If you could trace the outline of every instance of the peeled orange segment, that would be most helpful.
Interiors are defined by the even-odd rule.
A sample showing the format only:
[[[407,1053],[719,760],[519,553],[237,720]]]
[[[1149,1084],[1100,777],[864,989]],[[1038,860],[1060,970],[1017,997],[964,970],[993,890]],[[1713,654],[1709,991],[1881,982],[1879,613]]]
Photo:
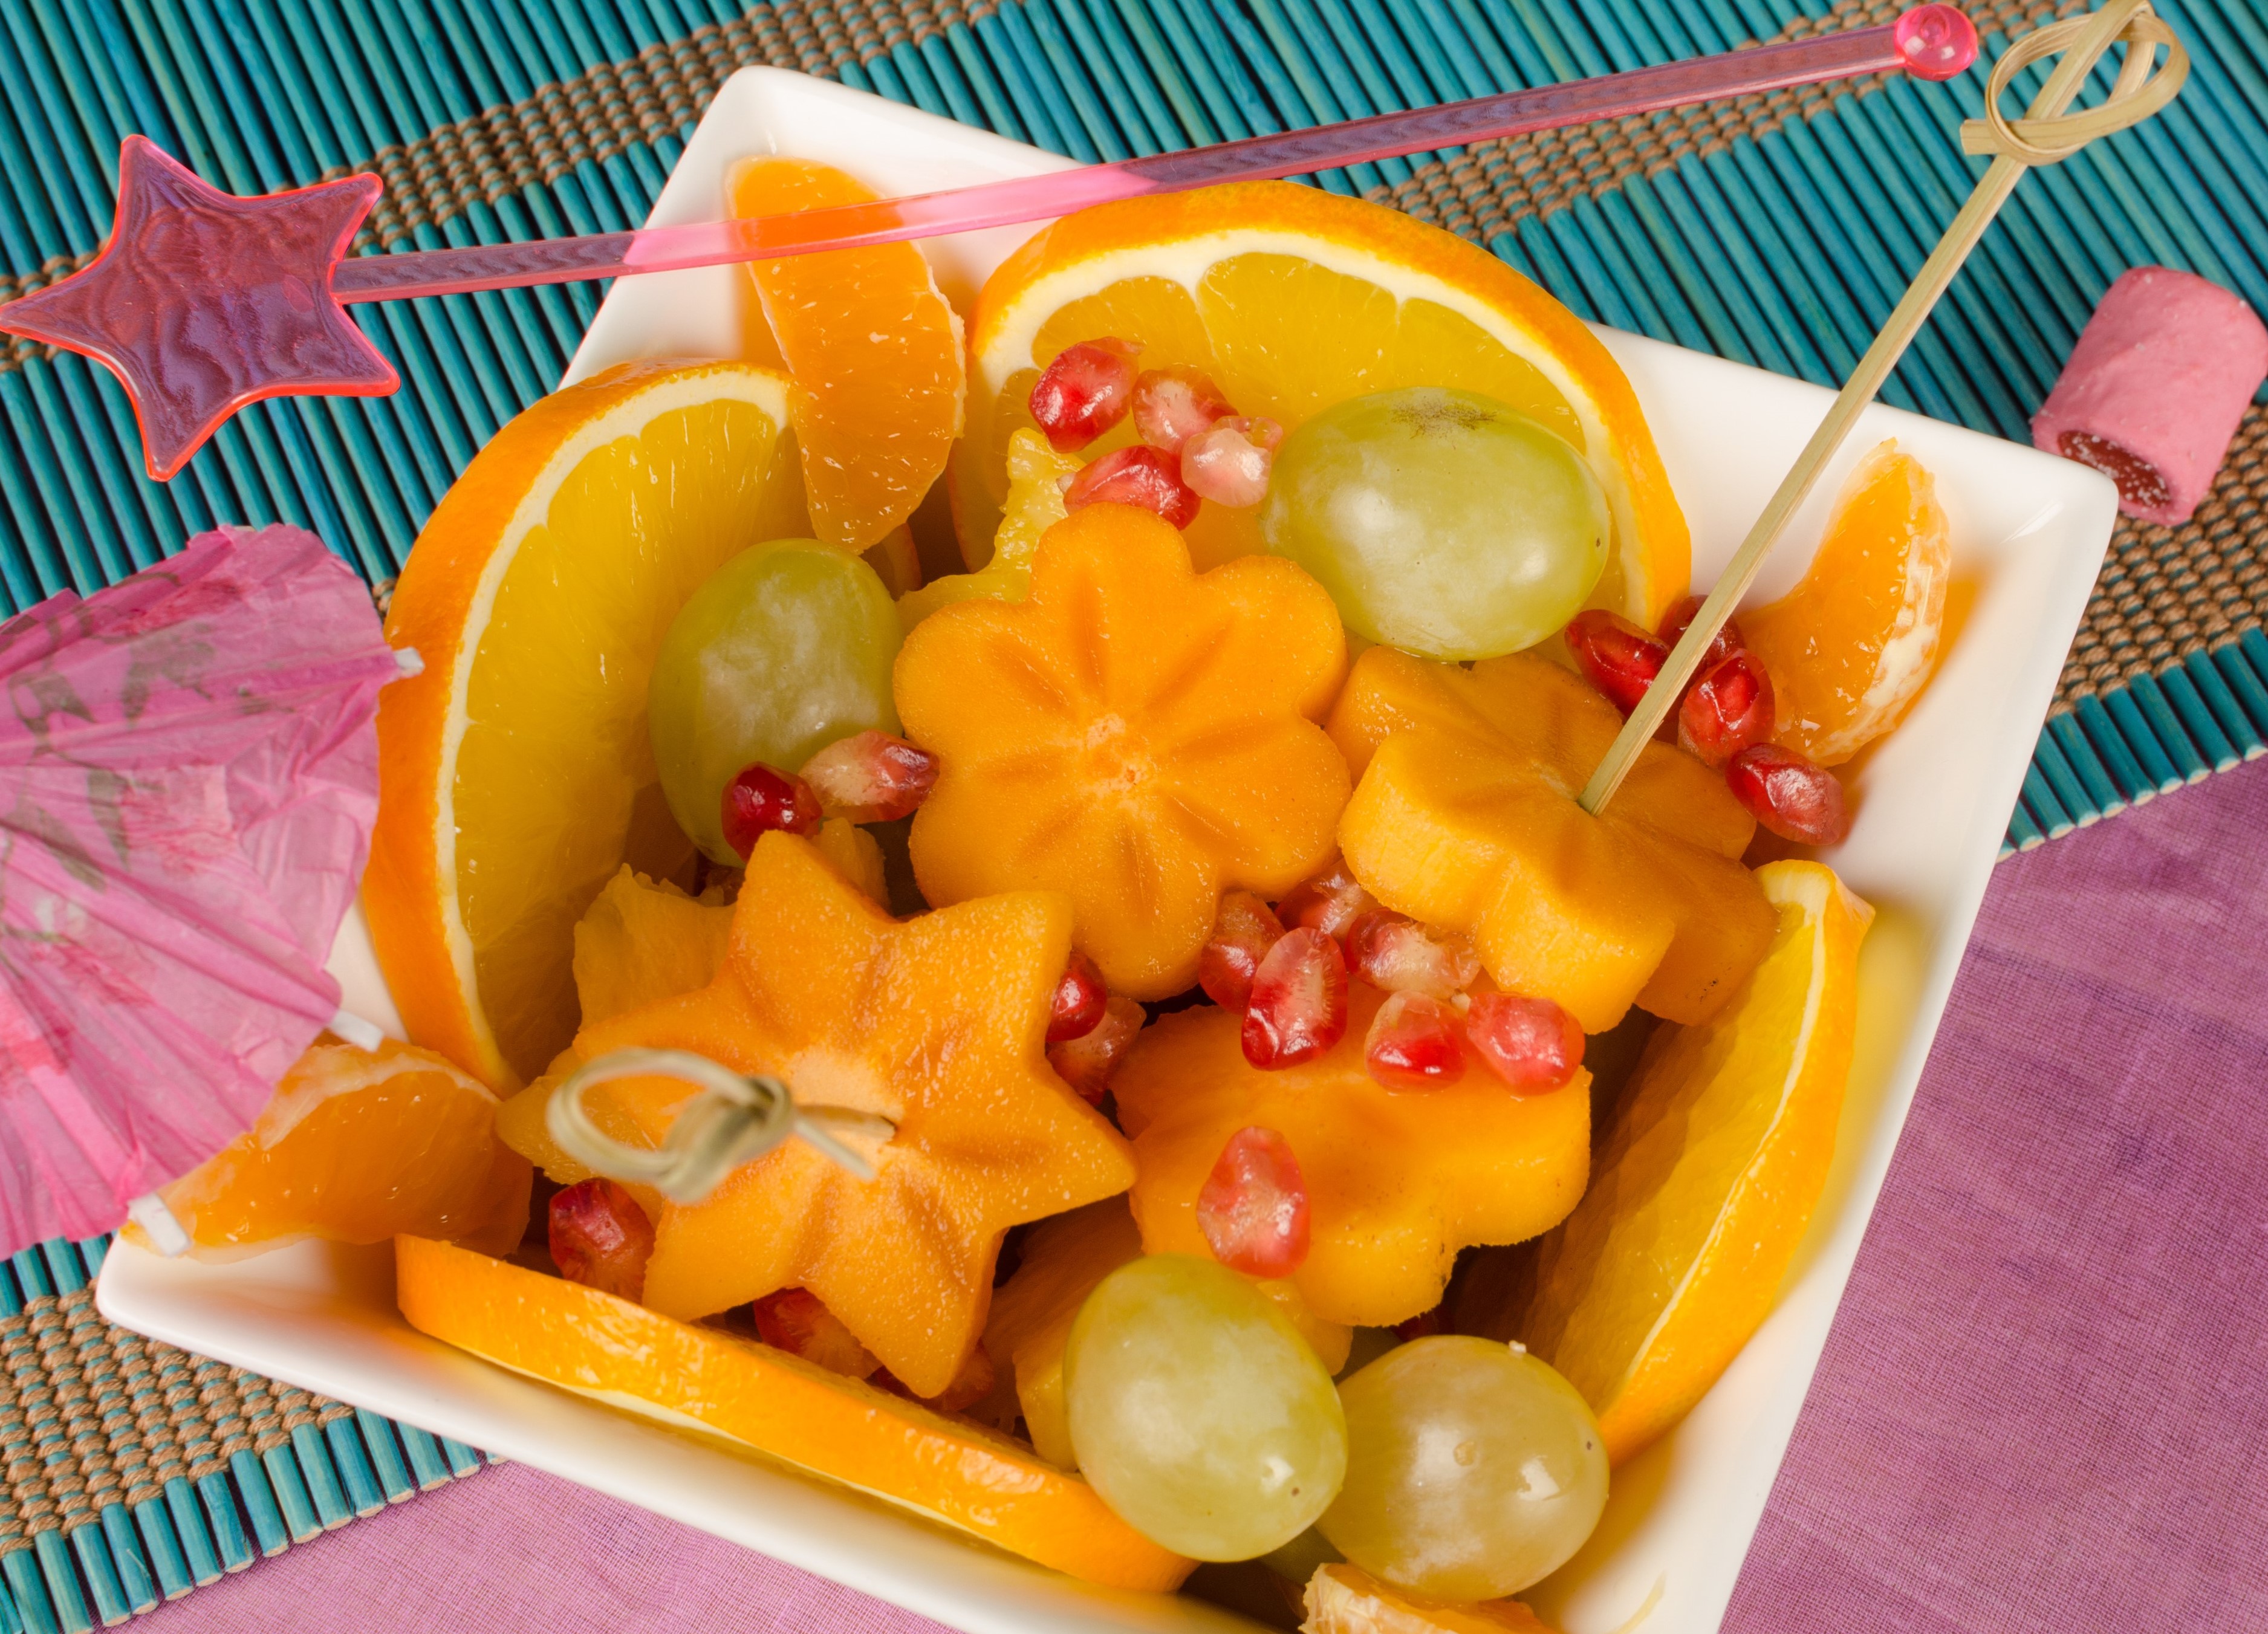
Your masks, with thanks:
[[[1630,385],[1602,346],[1565,306],[1485,251],[1392,210],[1288,183],[1263,181],[1103,205],[1064,218],[1028,240],[988,279],[971,313],[969,421],[951,473],[956,530],[972,566],[985,560],[1002,509],[1009,438],[1032,423],[1027,400],[1040,371],[1066,345],[1109,335],[1142,344],[1142,369],[1183,364],[1209,373],[1241,414],[1271,416],[1289,429],[1346,398],[1409,386],[1449,386],[1486,394],[1545,424],[1587,456],[1607,493],[1614,523],[1610,560],[1592,601],[1652,627],[1687,585],[1690,537]],[[1261,548],[1256,512],[1205,504],[1186,534],[1199,570]],[[1136,439],[1130,419],[1084,452],[1089,459]]]
[[[1020,1443],[882,1391],[754,1340],[675,1321],[609,1294],[439,1242],[404,1235],[396,1243],[396,1299],[404,1318],[421,1331],[514,1371],[682,1430],[693,1428],[799,1466],[1057,1570],[1108,1586],[1161,1592],[1177,1587],[1193,1564],[1152,1543],[1112,1513],[1085,1482],[1049,1464]]]
[[[388,640],[422,654],[424,672],[387,688],[378,715],[382,799],[362,895],[379,959],[411,1036],[496,1088],[507,1090],[539,1072],[575,1032],[571,927],[623,863],[657,879],[689,866],[693,850],[669,817],[649,746],[647,684],[663,634],[694,589],[747,546],[806,531],[800,481],[784,450],[789,386],[784,376],[743,364],[649,362],[621,364],[541,400],[506,425],[479,453],[429,520],[399,581],[387,621]]]
[[[531,1167],[495,1138],[496,1098],[487,1088],[436,1055],[388,1040],[375,1053],[337,1044],[317,1044],[293,1064],[254,1127],[195,1170],[164,1189],[161,1196],[198,1249],[227,1249],[305,1235],[354,1243],[376,1243],[404,1232],[468,1240],[497,1253],[517,1247],[525,1227],[531,1189]]]
[[[1454,1606],[1393,1587],[1350,1564],[1332,1564],[1319,1567],[1305,1589],[1302,1634],[1554,1634],[1550,1628],[1519,1600],[1503,1600]]]
[[[1616,1115],[1586,1196],[1564,1226],[1543,1240],[1524,1341],[1580,1389],[1596,1411],[1609,1457],[1618,1463],[1665,1432],[1699,1400],[1764,1319],[1824,1186],[1853,1049],[1859,946],[1874,913],[1821,863],[1786,860],[1764,865],[1756,876],[1779,918],[1771,948],[1742,990],[1710,1021],[1689,1028],[1666,1025],[1654,1034]]]
[[[1774,684],[1778,725],[1773,740],[1824,765],[1839,764],[1903,719],[1931,678],[1939,656],[1951,565],[1949,526],[1929,471],[1888,440],[1863,458],[1842,489],[1813,563],[1798,586],[1779,600],[1739,617],[1749,646],[1764,660]]]
[[[941,474],[962,422],[965,372],[961,326],[917,247],[903,242],[750,263],[766,335],[756,336],[749,355],[766,361],[776,353],[795,381],[792,410],[814,529],[819,537],[853,550],[865,551],[908,519]],[[770,156],[740,162],[727,181],[733,214],[754,217],[871,201],[878,195],[840,170],[808,160]]]

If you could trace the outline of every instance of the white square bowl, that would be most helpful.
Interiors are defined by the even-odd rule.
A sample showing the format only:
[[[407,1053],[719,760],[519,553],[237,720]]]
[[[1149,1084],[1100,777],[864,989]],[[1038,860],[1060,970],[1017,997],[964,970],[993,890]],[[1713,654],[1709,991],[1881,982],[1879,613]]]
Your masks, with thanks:
[[[1957,598],[1969,603],[1937,678],[1910,718],[1856,773],[1854,831],[1828,858],[1881,912],[1864,953],[1859,1052],[1828,1188],[1775,1311],[1721,1380],[1678,1429],[1619,1471],[1601,1529],[1573,1563],[1524,1596],[1572,1634],[1703,1634],[1718,1627],[1815,1370],[1961,958],[2048,703],[2116,519],[2115,489],[2094,471],[1977,433],[1874,407],[1757,585],[1758,600],[1778,594],[1804,570],[1839,478],[1866,448],[1895,436],[1933,472],[1954,527]],[[1150,1634],[1255,1626],[1189,1598],[1106,1592],[976,1545],[877,1502],[752,1455],[663,1429],[482,1363],[409,1329],[393,1301],[390,1251],[302,1244],[225,1265],[164,1261],[122,1241],[102,1270],[99,1308],[125,1326],[557,1473],[976,1634]],[[721,89],[655,208],[657,224],[721,216],[726,166],[745,155],[784,152],[838,164],[886,195],[915,193],[1065,166],[1068,161],[857,92],[778,70],[746,69]],[[1697,584],[1717,573],[1828,404],[1824,390],[1636,336],[1600,331],[1635,384],[1694,532]],[[736,269],[712,269],[621,280],[610,292],[568,372],[569,380],[632,357],[732,354],[745,298]],[[924,247],[957,306],[1029,230],[1007,228],[932,242]],[[351,924],[335,963],[363,1014],[393,1012]]]

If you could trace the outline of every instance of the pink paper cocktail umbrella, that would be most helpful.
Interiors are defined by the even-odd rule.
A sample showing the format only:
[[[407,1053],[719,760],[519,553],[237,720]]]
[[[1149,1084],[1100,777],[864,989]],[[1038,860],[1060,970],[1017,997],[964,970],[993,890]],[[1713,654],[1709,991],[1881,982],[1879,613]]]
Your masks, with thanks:
[[[277,527],[220,530],[85,601],[66,592],[0,626],[0,1256],[55,1235],[82,1237],[119,1226],[134,1200],[195,1167],[254,1121],[280,1077],[338,1012],[340,991],[322,968],[359,880],[378,799],[375,712],[379,688],[402,672],[364,585],[309,533]]]
[[[237,198],[209,185],[138,135],[122,148],[117,224],[96,261],[62,282],[0,305],[0,330],[88,356],[118,377],[134,402],[151,475],[170,479],[226,417],[252,401],[283,394],[384,395],[398,387],[396,374],[343,312],[345,304],[635,275],[925,238],[1049,218],[1106,202],[1226,183],[1281,177],[1792,86],[1895,70],[1940,81],[1964,72],[1977,55],[1977,30],[1956,6],[1926,3],[1881,24],[1575,81],[933,194],[756,218],[484,246],[347,258],[345,251],[384,185],[366,173],[258,198]]]

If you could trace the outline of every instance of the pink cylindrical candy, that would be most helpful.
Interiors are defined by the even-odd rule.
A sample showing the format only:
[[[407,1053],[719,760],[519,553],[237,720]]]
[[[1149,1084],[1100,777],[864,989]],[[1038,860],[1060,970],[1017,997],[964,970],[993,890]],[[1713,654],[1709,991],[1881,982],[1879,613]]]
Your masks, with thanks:
[[[2187,522],[2207,493],[2253,394],[2268,375],[2268,329],[2242,297],[2193,274],[2155,266],[2130,269],[2112,283],[2092,314],[2048,400],[2032,422],[2035,445],[2100,469],[2117,483],[2122,512],[2140,520],[2169,526]]]

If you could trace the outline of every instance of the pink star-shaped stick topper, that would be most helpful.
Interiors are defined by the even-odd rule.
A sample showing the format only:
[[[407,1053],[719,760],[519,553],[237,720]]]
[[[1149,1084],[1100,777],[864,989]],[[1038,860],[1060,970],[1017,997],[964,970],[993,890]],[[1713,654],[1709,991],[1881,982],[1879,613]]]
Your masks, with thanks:
[[[399,387],[398,375],[347,316],[329,288],[332,272],[383,188],[379,177],[367,173],[261,197],[242,198],[215,189],[141,135],[122,143],[117,215],[113,234],[93,263],[67,279],[0,306],[0,329],[83,355],[107,367],[125,386],[137,416],[150,475],[160,481],[173,477],[226,416],[252,401],[284,394],[384,396]]]

